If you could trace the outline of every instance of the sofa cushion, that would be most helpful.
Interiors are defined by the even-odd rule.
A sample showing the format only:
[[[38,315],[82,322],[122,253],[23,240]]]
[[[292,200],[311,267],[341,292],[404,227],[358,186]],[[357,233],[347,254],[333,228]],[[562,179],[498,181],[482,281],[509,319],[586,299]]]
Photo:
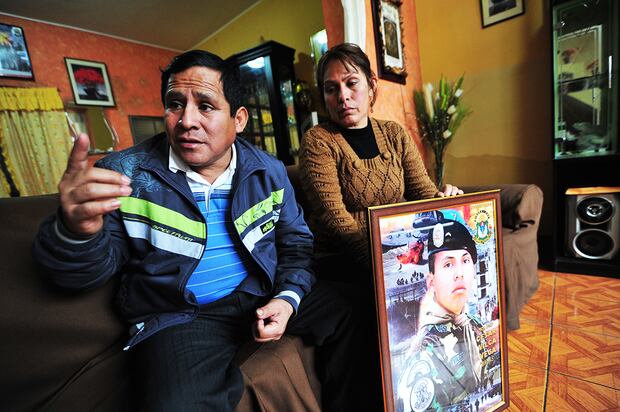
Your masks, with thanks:
[[[72,384],[79,376],[91,374],[96,370],[105,370],[108,376],[120,379],[126,375],[126,363],[114,358],[124,355],[116,349],[117,356],[106,356],[112,347],[117,348],[125,338],[126,329],[112,309],[115,285],[111,283],[103,288],[85,293],[71,294],[55,289],[39,272],[30,255],[31,244],[41,220],[56,209],[58,202],[57,196],[37,196],[12,199],[0,199],[0,214],[2,221],[0,227],[0,260],[4,268],[0,271],[0,282],[3,292],[0,301],[0,329],[4,332],[1,341],[0,388],[11,396],[3,398],[3,407],[7,410],[39,410],[45,405],[71,405],[63,403],[63,389]],[[97,379],[81,393],[80,406],[82,410],[92,410],[118,395],[118,383],[113,380]]]

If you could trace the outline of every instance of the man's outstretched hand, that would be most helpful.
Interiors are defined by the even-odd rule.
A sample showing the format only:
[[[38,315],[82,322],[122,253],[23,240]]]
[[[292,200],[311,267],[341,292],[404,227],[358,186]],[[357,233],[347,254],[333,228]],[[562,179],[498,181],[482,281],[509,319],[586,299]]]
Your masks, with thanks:
[[[67,229],[76,235],[85,236],[91,236],[100,231],[103,225],[103,215],[120,208],[119,196],[127,196],[131,193],[130,178],[120,173],[105,169],[88,166],[88,159],[89,137],[85,134],[80,134],[74,143],[65,172],[59,184],[59,188],[63,222]]]

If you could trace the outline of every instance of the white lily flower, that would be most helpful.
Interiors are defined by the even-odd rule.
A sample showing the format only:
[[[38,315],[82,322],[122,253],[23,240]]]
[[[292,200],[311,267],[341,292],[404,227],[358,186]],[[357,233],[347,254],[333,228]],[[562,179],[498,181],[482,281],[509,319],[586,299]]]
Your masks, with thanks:
[[[447,131],[444,131],[442,135],[444,139],[448,139],[452,134],[453,133],[449,130],[445,130]]]
[[[450,105],[447,110],[447,113],[450,115],[454,114],[456,111],[456,107],[454,105]]]
[[[455,97],[457,97],[457,98],[461,96],[463,92],[462,89],[458,88],[460,89],[457,89],[455,93]]]
[[[434,111],[432,99],[431,94],[432,90],[432,86],[429,82],[424,89],[424,98],[426,113],[427,113],[430,120],[433,120],[434,116]]]

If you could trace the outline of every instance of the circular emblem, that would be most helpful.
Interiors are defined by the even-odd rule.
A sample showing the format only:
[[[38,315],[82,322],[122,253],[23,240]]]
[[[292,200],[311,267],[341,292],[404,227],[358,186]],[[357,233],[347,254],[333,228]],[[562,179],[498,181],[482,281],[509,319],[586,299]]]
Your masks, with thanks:
[[[433,399],[434,395],[434,385],[431,379],[426,377],[423,377],[416,380],[411,388],[410,397],[410,405],[411,409],[415,412],[419,412],[424,411],[429,407]]]
[[[442,224],[438,223],[434,226],[433,231],[433,243],[436,248],[438,248],[442,246],[444,242],[444,228]]]

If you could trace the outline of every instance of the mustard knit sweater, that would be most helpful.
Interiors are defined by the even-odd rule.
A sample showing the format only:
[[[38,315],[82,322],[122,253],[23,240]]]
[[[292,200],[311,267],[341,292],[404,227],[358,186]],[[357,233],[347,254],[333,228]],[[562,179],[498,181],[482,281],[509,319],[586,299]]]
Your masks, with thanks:
[[[315,236],[315,246],[318,253],[346,253],[361,263],[370,264],[370,255],[367,228],[367,207],[434,197],[438,190],[429,177],[413,140],[401,126],[393,121],[370,120],[380,154],[373,159],[360,159],[333,123],[316,126],[306,132],[301,144],[300,163],[300,174],[303,190],[310,206],[306,216],[309,225]]]

